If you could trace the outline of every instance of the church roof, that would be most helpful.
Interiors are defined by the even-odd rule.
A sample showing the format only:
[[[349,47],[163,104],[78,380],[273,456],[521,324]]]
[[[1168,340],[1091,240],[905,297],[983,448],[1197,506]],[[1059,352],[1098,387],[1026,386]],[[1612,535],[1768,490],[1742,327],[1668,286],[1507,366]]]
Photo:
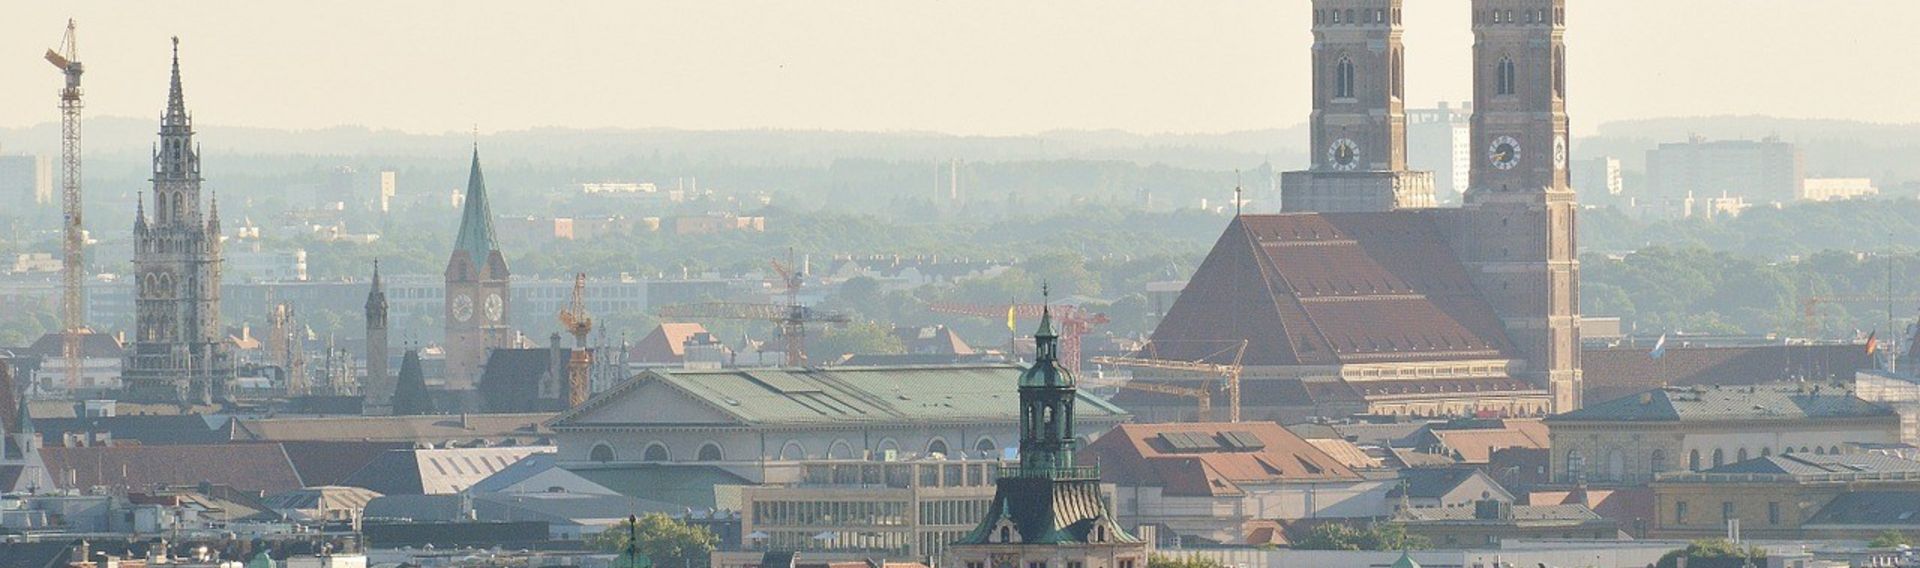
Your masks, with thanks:
[[[1057,480],[1042,476],[1031,477],[1004,477],[999,479],[994,499],[981,523],[957,543],[963,545],[1014,544],[997,539],[998,529],[1006,522],[1018,536],[1018,545],[1099,543],[1138,543],[1142,541],[1117,525],[1107,510],[1099,481],[1092,479]]]
[[[1514,352],[1500,320],[1473,283],[1430,210],[1367,213],[1303,213],[1239,216],[1229,225],[1153,334],[1161,358],[1200,360],[1229,342],[1250,341],[1242,363],[1252,366],[1277,366],[1513,358]]]
[[[476,148],[473,154],[461,222],[454,246],[455,251],[467,253],[476,271],[487,265],[490,253],[499,248],[494,228],[483,175]]]

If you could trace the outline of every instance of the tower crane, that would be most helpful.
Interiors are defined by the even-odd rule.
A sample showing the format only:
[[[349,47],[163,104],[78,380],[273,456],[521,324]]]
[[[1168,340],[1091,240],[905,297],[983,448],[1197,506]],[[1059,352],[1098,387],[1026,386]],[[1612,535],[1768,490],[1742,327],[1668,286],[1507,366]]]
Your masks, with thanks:
[[[1229,347],[1200,358],[1196,361],[1157,358],[1151,342],[1130,355],[1113,357],[1106,356],[1094,357],[1090,361],[1096,364],[1179,373],[1204,375],[1209,378],[1199,388],[1144,382],[1137,376],[1127,382],[1110,384],[1120,388],[1196,398],[1199,421],[1211,421],[1212,389],[1212,377],[1221,378],[1228,398],[1229,422],[1241,422],[1241,375],[1243,368],[1241,362],[1248,344],[1242,340]],[[1220,364],[1206,361],[1231,354],[1230,363]]]
[[[577,272],[570,304],[557,315],[562,326],[576,339],[575,347],[568,361],[569,408],[578,406],[585,401],[590,390],[589,377],[591,366],[591,355],[587,346],[587,338],[593,327],[592,319],[586,308],[585,295],[586,275]]]
[[[66,385],[70,392],[81,383],[83,337],[88,331],[84,321],[83,258],[84,236],[81,197],[81,119],[82,101],[81,78],[84,68],[78,58],[75,22],[70,18],[60,48],[46,51],[45,59],[64,73],[65,84],[59,95],[62,114],[62,190],[63,224],[62,300],[61,305],[63,330],[62,345]]]
[[[664,318],[749,320],[768,321],[776,324],[784,344],[786,366],[807,366],[808,360],[805,351],[805,338],[807,326],[845,324],[852,320],[847,315],[836,312],[813,309],[800,303],[799,294],[805,278],[804,270],[796,268],[790,260],[784,264],[775,259],[769,262],[778,276],[785,296],[785,304],[766,304],[727,302],[685,304],[662,306],[655,313]]]
[[[1081,364],[1081,338],[1096,326],[1109,323],[1109,318],[1105,314],[1093,312],[1075,305],[1051,305],[1052,315],[1059,326],[1059,357],[1069,371],[1079,376]],[[1025,303],[992,305],[988,304],[942,303],[937,302],[928,304],[929,310],[936,313],[953,314],[987,318],[1006,317],[1010,314],[1019,318],[1038,318],[1046,305]]]

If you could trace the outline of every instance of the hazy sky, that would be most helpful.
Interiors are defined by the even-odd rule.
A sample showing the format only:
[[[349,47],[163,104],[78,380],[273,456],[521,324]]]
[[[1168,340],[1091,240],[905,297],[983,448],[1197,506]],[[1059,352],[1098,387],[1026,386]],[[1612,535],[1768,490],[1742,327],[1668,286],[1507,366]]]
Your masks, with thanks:
[[[181,35],[188,103],[202,124],[313,128],[347,124],[421,132],[517,130],[536,126],[926,130],[973,134],[1015,134],[1062,128],[1173,132],[1212,132],[1290,126],[1307,118],[1308,0],[900,0],[480,1],[140,2],[0,0],[0,127],[54,121],[59,76],[39,55],[57,43],[67,17],[79,19],[88,111],[91,115],[158,116],[164,104],[169,35]],[[1568,35],[1573,118],[1580,131],[1612,119],[1739,113],[1920,123],[1920,50],[1912,43],[1920,2],[1908,0],[1571,0]],[[1415,104],[1468,97],[1468,0],[1407,0],[1408,97]]]

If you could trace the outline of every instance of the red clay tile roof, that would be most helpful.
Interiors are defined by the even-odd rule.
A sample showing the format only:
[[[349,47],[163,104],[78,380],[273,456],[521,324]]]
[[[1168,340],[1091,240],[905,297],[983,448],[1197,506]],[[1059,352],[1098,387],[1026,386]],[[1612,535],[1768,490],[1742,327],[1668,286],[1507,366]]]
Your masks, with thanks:
[[[1242,483],[1266,483],[1360,479],[1359,475],[1337,459],[1274,422],[1251,422],[1243,423],[1200,423],[1122,424],[1081,451],[1080,462],[1099,464],[1104,481],[1127,485],[1159,486],[1168,495],[1209,496],[1240,494]]]
[[[1448,245],[1433,216],[1416,210],[1378,213],[1322,213],[1240,216],[1228,227],[1153,334],[1160,358],[1198,360],[1229,342],[1251,341],[1242,363],[1255,366],[1320,365],[1350,363],[1512,358],[1513,350],[1502,325]]]
[[[1452,430],[1435,428],[1432,433],[1444,445],[1458,455],[1460,463],[1479,464],[1488,463],[1494,450],[1517,447],[1538,449],[1549,448],[1548,427],[1539,420],[1504,419],[1502,428],[1481,428]]]
[[[687,339],[694,335],[708,332],[700,323],[662,323],[630,348],[629,355],[632,362],[641,363],[677,364],[684,361],[684,346]]]
[[[206,482],[247,491],[261,491],[271,494],[300,489],[303,485],[282,445],[269,443],[243,444],[139,446],[51,447],[40,450],[48,471],[62,489],[84,489],[96,486],[119,487],[134,491],[144,491],[163,486],[191,486]]]

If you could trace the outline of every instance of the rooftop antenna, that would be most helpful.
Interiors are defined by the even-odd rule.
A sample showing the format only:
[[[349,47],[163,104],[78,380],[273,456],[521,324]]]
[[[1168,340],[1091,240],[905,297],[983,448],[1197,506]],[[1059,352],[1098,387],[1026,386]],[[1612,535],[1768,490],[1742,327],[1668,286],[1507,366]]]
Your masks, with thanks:
[[[1234,189],[1234,195],[1235,217],[1240,217],[1242,212],[1242,194],[1243,190],[1241,184],[1241,176],[1240,171],[1236,169],[1236,185]]]

